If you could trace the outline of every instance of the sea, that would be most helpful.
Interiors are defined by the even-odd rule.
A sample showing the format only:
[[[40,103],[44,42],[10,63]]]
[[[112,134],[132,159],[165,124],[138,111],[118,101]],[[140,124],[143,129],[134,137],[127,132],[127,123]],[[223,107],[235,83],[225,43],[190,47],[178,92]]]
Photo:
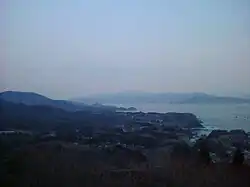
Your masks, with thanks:
[[[159,104],[151,103],[145,104],[128,104],[124,105],[118,104],[114,104],[117,106],[121,106],[128,107],[132,106],[137,108],[138,111],[147,112],[159,112],[163,113],[172,112],[186,112],[195,114],[203,123],[203,125],[208,132],[214,129],[226,129],[224,130],[242,129],[246,131],[246,132],[250,132],[250,104],[167,104],[163,103]]]

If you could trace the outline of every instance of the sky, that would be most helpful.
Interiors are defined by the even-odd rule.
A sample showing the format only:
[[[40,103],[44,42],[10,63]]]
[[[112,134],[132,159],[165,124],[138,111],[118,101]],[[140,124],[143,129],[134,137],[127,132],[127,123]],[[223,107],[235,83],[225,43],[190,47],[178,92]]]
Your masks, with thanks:
[[[131,91],[129,90],[156,92],[203,92],[221,94],[250,93],[250,0],[244,0],[94,0],[1,0],[0,5],[0,67],[0,91],[13,90],[37,92],[53,98],[69,98],[99,93]]]

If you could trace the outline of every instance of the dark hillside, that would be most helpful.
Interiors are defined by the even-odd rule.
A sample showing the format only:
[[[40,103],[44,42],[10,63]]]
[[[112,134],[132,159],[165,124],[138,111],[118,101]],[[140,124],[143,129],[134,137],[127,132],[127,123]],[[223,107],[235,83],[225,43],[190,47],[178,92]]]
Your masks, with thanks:
[[[8,175],[4,172],[2,174],[4,180],[0,182],[6,186],[20,186],[49,187],[59,186],[63,187],[70,186],[74,187],[83,186],[89,186],[93,187],[104,186],[110,187],[111,186],[159,186],[182,187],[190,186],[195,187],[236,187],[234,186],[248,187],[250,183],[249,175],[250,171],[249,166],[234,167],[229,164],[214,164],[207,166],[200,164],[195,164],[186,159],[178,159],[166,160],[166,164],[162,163],[162,167],[149,166],[145,165],[139,165],[132,162],[124,169],[119,169],[120,164],[117,165],[115,157],[126,160],[135,156],[134,153],[130,152],[114,155],[112,151],[108,153],[114,158],[107,162],[104,151],[98,150],[88,150],[83,147],[76,146],[72,144],[66,144],[58,142],[50,143],[44,144],[38,144],[34,146],[29,146],[13,153],[5,162],[1,168],[7,167]]]

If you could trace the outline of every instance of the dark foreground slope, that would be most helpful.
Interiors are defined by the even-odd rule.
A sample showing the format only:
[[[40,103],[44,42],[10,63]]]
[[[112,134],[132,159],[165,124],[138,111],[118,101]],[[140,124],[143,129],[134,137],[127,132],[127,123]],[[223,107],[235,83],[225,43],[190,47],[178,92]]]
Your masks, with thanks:
[[[233,187],[238,186],[245,187],[249,187],[250,183],[249,178],[250,170],[249,166],[242,166],[236,167],[229,164],[212,164],[205,166],[194,159],[182,157],[168,158],[162,161],[161,167],[151,165],[142,157],[130,152],[126,154],[126,150],[111,150],[107,151],[103,150],[94,150],[73,144],[56,142],[45,143],[27,146],[21,149],[13,151],[1,164],[1,186],[22,186],[45,187],[52,187],[56,186],[67,187],[89,186],[91,187],[132,186],[136,187],[140,186],[144,187],[155,186],[185,187],[189,186],[196,187]],[[119,158],[121,162],[127,163],[127,166],[121,166],[115,161],[115,157]],[[114,157],[110,161],[108,157]]]

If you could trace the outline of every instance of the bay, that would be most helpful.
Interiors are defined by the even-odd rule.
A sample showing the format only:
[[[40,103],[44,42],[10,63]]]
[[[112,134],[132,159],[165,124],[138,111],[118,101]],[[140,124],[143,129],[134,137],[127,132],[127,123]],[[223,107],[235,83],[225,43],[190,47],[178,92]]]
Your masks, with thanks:
[[[166,103],[158,104],[153,103],[137,104],[129,104],[129,103],[125,105],[118,104],[114,104],[117,106],[121,106],[128,107],[132,106],[136,107],[139,111],[146,112],[159,112],[163,113],[170,112],[186,112],[195,114],[197,117],[203,121],[203,125],[208,129],[212,130],[213,129],[224,129],[228,130],[237,129],[242,129],[250,133],[250,104],[164,104]]]

